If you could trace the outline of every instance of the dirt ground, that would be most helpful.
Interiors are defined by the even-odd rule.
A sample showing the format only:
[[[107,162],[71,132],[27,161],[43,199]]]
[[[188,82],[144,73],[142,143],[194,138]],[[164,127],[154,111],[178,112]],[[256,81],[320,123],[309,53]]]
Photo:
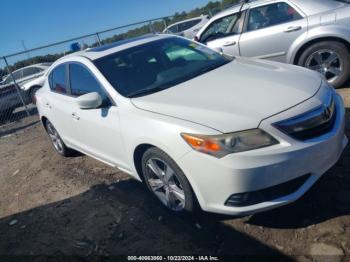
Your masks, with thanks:
[[[150,194],[144,186],[127,175],[85,156],[63,158],[56,154],[36,116],[24,117],[23,112],[17,112],[17,121],[10,123],[3,123],[0,129],[0,255],[78,255],[87,257],[93,255],[144,254],[170,254],[177,255],[190,254],[227,255],[278,254],[287,260],[292,259],[311,261],[311,255],[330,255],[330,259],[338,259],[334,255],[350,254],[350,149],[348,145],[339,162],[321,178],[309,192],[294,204],[271,211],[247,217],[239,218],[203,213],[187,217],[177,217],[166,210]],[[350,137],[350,89],[339,90],[347,104],[347,133]]]

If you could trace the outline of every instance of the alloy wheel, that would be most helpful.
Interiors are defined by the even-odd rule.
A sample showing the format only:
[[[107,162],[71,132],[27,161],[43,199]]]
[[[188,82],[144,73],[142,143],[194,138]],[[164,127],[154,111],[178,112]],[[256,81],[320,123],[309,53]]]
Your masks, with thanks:
[[[59,135],[56,130],[51,123],[48,123],[47,126],[47,131],[55,148],[59,153],[63,154],[64,152],[63,142],[62,141]]]
[[[165,206],[174,211],[182,211],[185,206],[185,193],[182,186],[173,169],[164,161],[158,158],[150,158],[146,163],[147,168],[147,172],[146,176],[147,182],[153,192]]]
[[[330,82],[334,81],[342,72],[343,68],[343,63],[338,54],[332,50],[325,49],[315,52],[310,55],[306,61],[306,62],[305,66],[310,69],[318,72],[324,75],[326,79]]]

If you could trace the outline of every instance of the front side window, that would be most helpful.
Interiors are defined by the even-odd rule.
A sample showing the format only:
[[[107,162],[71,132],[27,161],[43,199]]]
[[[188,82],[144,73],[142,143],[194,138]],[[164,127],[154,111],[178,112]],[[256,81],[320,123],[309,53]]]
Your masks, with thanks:
[[[50,86],[51,90],[56,92],[58,93],[65,94],[67,93],[66,78],[66,65],[64,64],[56,67],[51,73],[49,78],[50,80]]]
[[[238,20],[241,16],[240,14],[233,14],[216,20],[210,24],[206,30],[205,30],[200,39],[201,42],[206,42],[225,37],[230,35],[237,34],[239,31],[239,24],[240,24]]]
[[[154,41],[133,47],[99,59],[94,62],[97,67],[116,90],[122,95],[128,97],[132,97],[141,96],[160,91],[171,87],[191,79],[223,65],[231,61],[214,51],[200,44],[178,37],[171,37]]]
[[[197,20],[193,20],[185,22],[184,22],[178,25],[178,29],[179,31],[180,32],[184,31],[198,24],[201,20],[202,19],[195,19]]]
[[[13,77],[16,81],[21,79],[22,77],[23,79],[23,69],[19,69],[21,70],[18,70],[12,73],[12,75],[8,75],[4,81],[3,83],[5,84],[9,84],[13,82]]]
[[[11,75],[9,75],[9,77],[8,75],[4,81],[4,84],[11,84],[9,83],[13,82]]]
[[[101,86],[100,84],[92,74],[91,72],[87,70],[84,66],[78,64],[72,63],[74,64],[70,64],[70,80],[71,94],[74,96],[80,96],[89,93],[93,92],[97,92],[101,97],[103,101],[104,101],[108,100],[107,96],[104,90]]]
[[[281,2],[255,8],[250,11],[249,16],[248,22],[247,31],[251,31],[260,29],[280,24],[289,22],[303,18],[295,9],[287,4],[288,3]]]

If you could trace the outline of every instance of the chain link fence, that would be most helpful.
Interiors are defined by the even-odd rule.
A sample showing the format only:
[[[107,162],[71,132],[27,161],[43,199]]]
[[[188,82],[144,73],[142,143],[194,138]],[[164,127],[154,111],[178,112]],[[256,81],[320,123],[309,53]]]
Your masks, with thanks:
[[[186,19],[202,15],[211,16],[225,8],[213,8],[205,10],[201,9],[196,9],[188,13],[177,13],[173,16],[158,18],[117,27],[75,38],[20,52],[2,57],[0,57],[0,138],[5,135],[11,133],[11,130],[17,130],[25,126],[38,122],[37,111],[35,105],[35,93],[43,85],[45,72],[55,60],[68,54],[82,50],[107,44],[122,40],[147,34],[161,32],[169,25]]]
[[[27,126],[38,121],[36,116],[37,112],[35,105],[35,92],[44,84],[44,74],[51,64],[59,58],[71,53],[111,43],[125,39],[151,33],[162,32],[166,26],[166,18],[159,18],[118,27],[106,30],[56,43],[6,56],[0,58],[0,137],[5,135],[11,133],[11,130],[18,130],[23,126]]]

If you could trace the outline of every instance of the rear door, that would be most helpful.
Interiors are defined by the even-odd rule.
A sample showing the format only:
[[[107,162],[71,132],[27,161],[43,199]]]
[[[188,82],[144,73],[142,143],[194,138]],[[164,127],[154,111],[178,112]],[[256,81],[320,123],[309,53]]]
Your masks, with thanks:
[[[253,8],[248,11],[244,29],[240,39],[240,52],[241,56],[254,57],[273,60],[281,62],[286,62],[287,53],[290,47],[295,40],[303,35],[307,30],[307,18],[297,9],[286,2],[282,1]]]
[[[222,48],[222,50],[225,54],[232,55],[239,55],[239,43],[240,33],[242,29],[244,13],[236,13],[223,17],[219,18],[211,23],[205,30],[201,35],[199,41],[214,49]]]
[[[50,89],[49,94],[43,98],[43,109],[45,110],[45,114],[58,132],[64,141],[68,145],[75,145],[75,134],[76,132],[72,126],[72,121],[71,112],[75,102],[73,97],[71,97],[70,92],[68,85],[68,64],[61,64],[52,70],[49,76],[49,83]]]

